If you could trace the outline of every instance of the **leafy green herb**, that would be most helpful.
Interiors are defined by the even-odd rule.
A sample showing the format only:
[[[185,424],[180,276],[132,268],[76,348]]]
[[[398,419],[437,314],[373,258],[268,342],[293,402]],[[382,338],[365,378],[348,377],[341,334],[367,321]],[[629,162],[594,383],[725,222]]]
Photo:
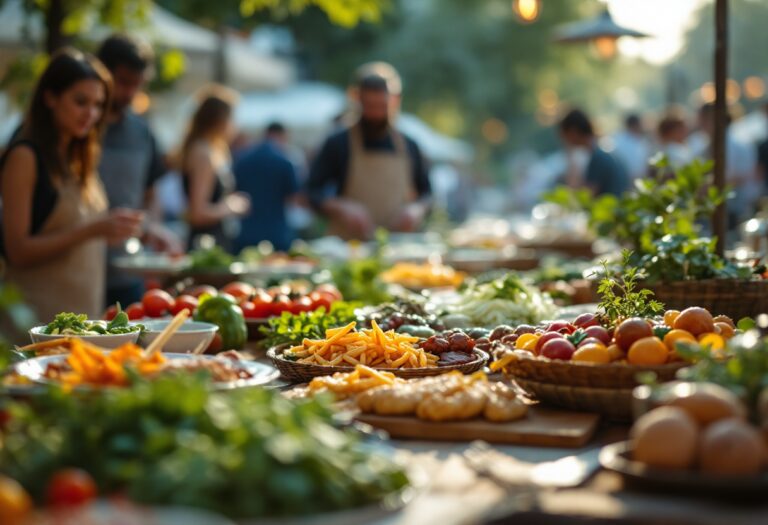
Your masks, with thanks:
[[[260,327],[260,331],[265,337],[263,342],[265,346],[270,347],[286,344],[300,344],[304,338],[317,339],[325,338],[325,333],[327,329],[345,325],[356,320],[355,310],[360,304],[345,302],[334,302],[328,312],[322,307],[312,312],[302,312],[298,314],[293,314],[289,312],[283,312],[281,316],[270,319],[267,326]]]
[[[604,276],[600,282],[597,293],[602,297],[597,309],[609,324],[616,324],[625,319],[632,317],[648,318],[662,313],[664,308],[663,304],[653,299],[653,292],[647,289],[637,289],[639,277],[638,270],[630,265],[631,252],[624,250],[622,254],[623,260],[623,272],[617,275],[612,274],[606,261],[602,261]]]
[[[131,387],[105,390],[98,395],[69,393],[53,387],[26,402],[7,402],[11,417],[4,431],[0,457],[3,473],[16,479],[40,500],[51,474],[64,467],[83,468],[95,478],[101,494],[124,493],[134,500],[149,505],[181,505],[208,509],[237,519],[312,514],[374,503],[408,485],[407,476],[399,466],[361,442],[358,433],[333,427],[332,412],[326,399],[294,402],[275,391],[255,388],[223,393],[211,393],[205,374],[163,376],[150,381],[138,379]]]
[[[717,205],[725,200],[727,193],[720,191],[712,185],[712,163],[697,160],[673,173],[666,173],[666,163],[663,159],[656,164],[661,174],[637,181],[633,190],[620,197],[610,195],[587,199],[582,195],[568,196],[565,190],[552,191],[547,197],[550,201],[570,209],[584,211],[589,215],[591,228],[599,235],[611,238],[633,251],[631,264],[643,270],[644,279],[650,282],[718,278],[750,278],[752,272],[718,256],[715,251],[715,241],[701,237],[701,224],[709,219]]]
[[[227,252],[220,246],[214,246],[211,248],[194,250],[190,254],[190,269],[195,270],[226,270],[236,261],[235,257]]]
[[[331,268],[333,280],[342,295],[346,300],[360,302],[366,305],[374,305],[391,301],[393,297],[387,292],[387,288],[379,277],[385,268],[382,256],[382,251],[387,241],[387,235],[386,230],[380,229],[376,231],[376,242],[374,251],[371,257],[365,258],[353,258],[345,262],[337,264]]]
[[[121,309],[112,321],[108,323],[103,321],[88,321],[87,315],[64,312],[57,314],[52,322],[47,325],[43,331],[43,333],[51,335],[116,335],[129,333],[143,330],[145,326],[138,324],[130,324],[127,315]]]

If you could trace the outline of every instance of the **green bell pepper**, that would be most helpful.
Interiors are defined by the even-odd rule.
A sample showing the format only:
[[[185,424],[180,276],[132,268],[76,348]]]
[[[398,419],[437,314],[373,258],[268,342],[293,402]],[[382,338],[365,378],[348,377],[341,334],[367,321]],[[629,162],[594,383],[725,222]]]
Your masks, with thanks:
[[[238,305],[224,297],[204,295],[201,299],[193,320],[216,324],[219,328],[219,333],[221,337],[223,350],[241,350],[247,339],[247,328],[242,310]]]

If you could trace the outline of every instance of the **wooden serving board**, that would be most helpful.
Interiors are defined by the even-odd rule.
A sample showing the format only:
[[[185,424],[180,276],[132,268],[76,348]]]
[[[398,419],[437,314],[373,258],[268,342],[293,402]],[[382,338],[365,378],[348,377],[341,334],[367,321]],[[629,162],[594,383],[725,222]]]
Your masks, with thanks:
[[[393,438],[402,438],[445,441],[464,441],[483,440],[491,443],[576,448],[583,446],[592,438],[599,422],[599,414],[594,414],[560,410],[536,406],[529,408],[527,416],[519,420],[506,423],[494,423],[480,419],[439,423],[423,421],[413,416],[385,416],[370,414],[358,414],[355,419],[387,432]]]

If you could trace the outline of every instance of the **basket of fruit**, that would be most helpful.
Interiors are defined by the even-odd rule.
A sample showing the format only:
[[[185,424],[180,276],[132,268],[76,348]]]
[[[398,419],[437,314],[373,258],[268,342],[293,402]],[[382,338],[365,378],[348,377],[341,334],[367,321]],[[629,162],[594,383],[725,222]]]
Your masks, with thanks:
[[[631,392],[639,383],[644,374],[652,373],[660,382],[674,379],[678,371],[688,364],[677,354],[677,345],[683,342],[698,342],[714,351],[721,351],[736,331],[733,321],[725,316],[714,317],[705,308],[693,307],[681,311],[669,310],[660,316],[663,308],[660,303],[649,299],[650,293],[644,290],[635,291],[636,275],[631,269],[619,280],[607,278],[608,283],[602,288],[603,300],[600,305],[601,314],[582,314],[574,322],[556,321],[542,328],[525,327],[514,337],[505,336],[500,346],[508,346],[508,351],[496,352],[498,359],[491,367],[502,370],[532,396],[542,401],[574,409],[600,412],[614,418],[628,418],[631,414]]]

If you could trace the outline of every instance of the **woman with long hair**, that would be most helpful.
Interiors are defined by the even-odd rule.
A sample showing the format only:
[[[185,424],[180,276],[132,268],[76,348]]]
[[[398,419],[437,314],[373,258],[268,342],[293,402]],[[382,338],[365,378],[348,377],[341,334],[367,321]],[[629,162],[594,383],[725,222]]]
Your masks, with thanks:
[[[234,94],[222,87],[216,86],[207,89],[191,120],[181,151],[181,169],[184,186],[188,199],[187,219],[190,227],[189,238],[189,248],[205,246],[205,236],[227,250],[231,250],[232,240],[237,235],[238,218],[246,214],[250,206],[248,195],[234,191],[235,183],[231,170],[231,156],[229,144],[233,134],[232,114],[235,101]]]
[[[111,92],[111,77],[102,64],[92,57],[71,49],[66,49],[55,54],[39,79],[21,129],[0,159],[0,196],[2,200],[2,238],[0,244],[7,264],[5,279],[18,287],[41,320],[48,320],[60,311],[72,311],[96,317],[103,309],[106,261],[106,242],[121,242],[140,233],[142,214],[131,210],[117,210],[107,214],[107,201],[96,169],[99,159],[99,141]]]

